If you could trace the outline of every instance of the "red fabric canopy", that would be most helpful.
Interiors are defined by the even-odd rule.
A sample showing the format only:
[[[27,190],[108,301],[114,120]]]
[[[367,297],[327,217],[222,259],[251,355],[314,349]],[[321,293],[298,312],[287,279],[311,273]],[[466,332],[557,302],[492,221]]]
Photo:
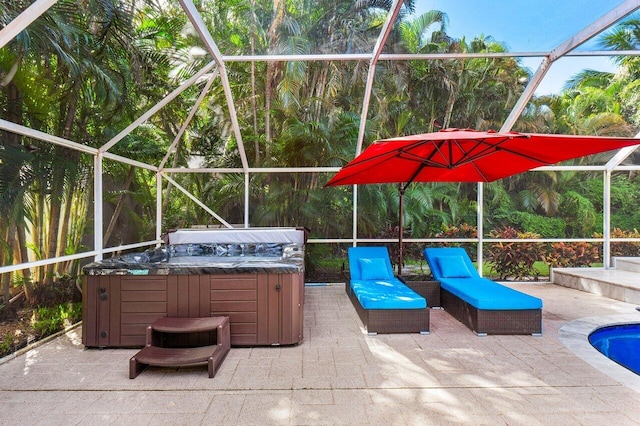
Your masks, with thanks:
[[[634,145],[640,144],[640,139],[546,134],[482,132],[471,130],[448,129],[437,132],[395,138],[376,141],[357,157],[342,168],[326,185],[331,186],[353,184],[429,182],[490,182],[542,166],[550,165],[566,160]]]
[[[355,184],[406,183],[400,189],[399,212],[399,245],[398,276],[402,270],[402,236],[403,232],[402,209],[404,188],[411,182],[490,182],[542,166],[550,165],[566,160],[640,144],[640,139],[568,135],[483,132],[473,130],[448,129],[437,132],[401,137],[376,141],[357,157],[342,168],[325,186],[331,186]]]

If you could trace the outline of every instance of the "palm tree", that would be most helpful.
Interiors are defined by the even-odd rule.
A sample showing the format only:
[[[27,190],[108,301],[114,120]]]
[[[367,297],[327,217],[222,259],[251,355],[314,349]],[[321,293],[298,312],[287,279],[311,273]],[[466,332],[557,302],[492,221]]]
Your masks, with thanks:
[[[610,31],[602,35],[599,39],[599,44],[607,49],[616,50],[637,50],[640,46],[640,19],[636,14],[628,19],[618,24]],[[623,66],[629,74],[630,79],[636,79],[640,70],[640,63],[637,57],[633,56],[620,56],[615,59],[617,63]]]
[[[61,0],[0,51],[0,68],[7,72],[1,94],[6,119],[68,139],[97,146],[124,126],[113,123],[119,120],[131,121],[134,109],[131,97],[121,95],[133,91],[135,79],[143,80],[145,67],[149,71],[160,64],[152,54],[138,54],[143,51],[134,42],[132,27],[135,9],[132,4],[110,1],[92,1],[80,3],[68,0]],[[76,151],[11,135],[14,147],[23,147],[32,153],[22,165],[20,173],[31,178],[24,186],[23,203],[26,220],[15,216],[17,247],[30,247],[35,257],[50,258],[66,253],[77,251],[87,219],[87,202],[90,195],[90,177],[92,161]],[[66,273],[67,264],[49,265],[39,273],[38,281],[51,282],[55,274]],[[19,0],[3,4],[1,17],[10,18],[23,6]],[[164,91],[160,85],[151,85],[159,95]],[[23,250],[21,262],[27,261],[27,252]],[[33,237],[32,243],[24,240],[26,234]],[[27,170],[38,171],[27,175]],[[21,72],[14,72],[17,66]]]
[[[59,2],[59,3],[34,24],[17,36],[9,45],[2,49],[3,69],[10,70],[4,81],[6,100],[5,117],[15,122],[48,131],[55,129],[61,137],[69,137],[70,119],[75,113],[76,103],[76,90],[72,90],[55,93],[51,90],[60,83],[55,78],[62,78],[54,70],[66,70],[77,77],[81,67],[79,56],[75,55],[73,40],[81,36],[81,31],[74,19],[75,15],[70,2]],[[30,219],[37,229],[47,229],[36,220],[45,218],[43,207],[47,204],[45,197],[49,200],[51,207],[46,216],[52,230],[47,236],[36,233],[35,251],[41,255],[48,255],[55,257],[58,247],[58,230],[62,201],[61,195],[65,176],[63,161],[45,161],[46,157],[62,159],[65,154],[63,148],[55,148],[33,141],[24,141],[19,135],[10,135],[15,148],[29,143],[38,154],[30,158],[34,164],[23,163],[23,169],[30,168],[39,172],[32,174],[33,179],[26,187],[39,190],[40,196],[31,198],[36,202],[30,204],[37,207],[32,210]],[[54,114],[50,115],[53,121],[47,119],[48,105],[42,103],[43,93],[59,96],[60,103]],[[5,5],[3,19],[9,18],[24,5],[20,2],[10,2]],[[47,79],[32,80],[26,77],[30,75],[45,75]],[[14,216],[16,226],[26,226],[26,221]],[[14,228],[19,238],[27,233]],[[19,245],[27,246],[26,241],[18,241]],[[47,181],[47,177],[56,176],[54,180]],[[20,68],[20,73],[12,72]],[[52,265],[47,270],[52,271]]]

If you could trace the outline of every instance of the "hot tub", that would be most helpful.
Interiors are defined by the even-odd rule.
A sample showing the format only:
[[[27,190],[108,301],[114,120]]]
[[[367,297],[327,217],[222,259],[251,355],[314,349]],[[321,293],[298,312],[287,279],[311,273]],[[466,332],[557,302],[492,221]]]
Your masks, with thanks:
[[[88,347],[144,347],[146,327],[159,317],[188,317],[230,316],[231,346],[262,346],[299,344],[303,338],[304,276],[304,252],[305,230],[292,228],[245,228],[237,229],[177,230],[166,235],[164,247],[92,263],[83,268],[83,344]]]

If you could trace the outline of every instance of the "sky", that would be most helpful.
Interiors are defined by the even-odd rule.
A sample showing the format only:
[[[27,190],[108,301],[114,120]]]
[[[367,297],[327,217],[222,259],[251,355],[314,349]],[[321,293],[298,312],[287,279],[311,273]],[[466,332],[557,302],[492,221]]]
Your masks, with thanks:
[[[448,34],[455,38],[465,37],[469,40],[478,35],[492,36],[494,40],[505,43],[511,52],[546,52],[552,49],[595,21],[620,4],[623,0],[453,0],[416,0],[416,15],[432,10],[440,10],[448,15],[449,21]],[[538,95],[558,93],[568,79],[582,70],[587,69],[613,72],[617,68],[609,57],[571,57],[562,59],[554,63],[535,92]],[[541,58],[524,58],[521,62],[533,72],[538,68]],[[578,48],[578,50],[600,50],[597,46],[595,39]]]

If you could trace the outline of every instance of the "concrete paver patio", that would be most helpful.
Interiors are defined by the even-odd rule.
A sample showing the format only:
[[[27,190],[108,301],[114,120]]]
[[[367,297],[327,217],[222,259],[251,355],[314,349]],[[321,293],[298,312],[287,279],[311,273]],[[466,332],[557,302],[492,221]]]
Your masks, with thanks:
[[[640,318],[634,305],[550,284],[514,284],[516,288],[543,299],[544,336],[477,336],[442,310],[431,311],[431,335],[410,334],[367,336],[341,284],[306,288],[304,342],[294,347],[233,348],[214,379],[208,379],[206,368],[172,369],[149,368],[134,380],[128,379],[128,361],[137,349],[84,349],[79,328],[0,365],[0,424],[12,425],[29,424],[125,424],[130,425],[161,424],[386,424],[490,424],[531,425],[608,424],[625,425],[640,424],[640,377],[631,374],[621,381],[613,379],[606,370],[620,368],[604,358],[599,369],[579,356],[584,347],[568,343],[561,328],[587,317]]]

